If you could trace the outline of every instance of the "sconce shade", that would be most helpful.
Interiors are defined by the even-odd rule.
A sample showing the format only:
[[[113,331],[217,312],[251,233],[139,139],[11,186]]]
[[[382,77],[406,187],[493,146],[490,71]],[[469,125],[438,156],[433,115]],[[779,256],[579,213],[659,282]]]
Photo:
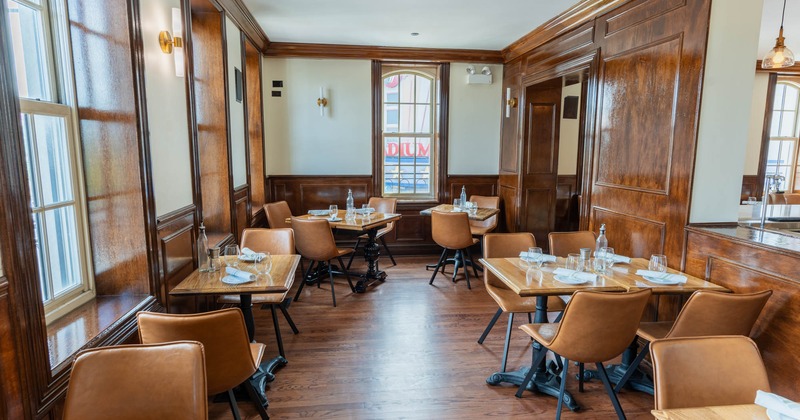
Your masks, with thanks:
[[[779,31],[779,35],[776,39],[776,44],[765,56],[762,61],[762,68],[767,69],[790,67],[794,65],[795,61],[793,52],[784,46],[783,26],[786,4],[786,0],[784,0],[783,11],[782,10],[781,25]]]

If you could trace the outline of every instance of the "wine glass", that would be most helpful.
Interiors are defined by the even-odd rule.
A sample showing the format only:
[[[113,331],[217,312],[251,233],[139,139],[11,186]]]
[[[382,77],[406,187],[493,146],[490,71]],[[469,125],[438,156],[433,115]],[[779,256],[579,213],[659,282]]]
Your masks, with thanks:
[[[235,243],[231,245],[227,245],[224,250],[224,255],[230,257],[234,258],[227,258],[227,264],[232,267],[237,268],[239,263],[240,248]]]
[[[653,254],[649,261],[649,270],[653,271],[662,272],[667,272],[667,256],[660,254]]]
[[[541,247],[528,247],[528,253],[527,258],[534,264],[539,268],[541,268],[544,262],[543,259],[543,253]]]
[[[329,211],[331,221],[332,220],[336,218],[338,214],[338,207],[336,204],[331,204],[329,207]]]
[[[257,262],[257,270],[259,274],[269,274],[271,270],[272,266],[272,255],[268,252],[264,252],[265,256]]]
[[[599,251],[595,253],[595,262],[594,266],[596,271],[603,273],[608,269],[612,268],[614,261],[614,249],[610,247],[602,247]]]
[[[576,253],[570,253],[567,258],[565,266],[566,269],[577,271],[582,271],[582,267],[581,258],[580,254]]]
[[[369,220],[371,217],[371,213],[372,209],[369,206],[369,204],[362,204],[362,212],[365,219]]]

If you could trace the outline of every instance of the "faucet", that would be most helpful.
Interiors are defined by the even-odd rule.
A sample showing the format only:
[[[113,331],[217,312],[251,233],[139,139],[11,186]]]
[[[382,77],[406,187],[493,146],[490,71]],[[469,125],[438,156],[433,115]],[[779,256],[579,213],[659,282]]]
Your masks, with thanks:
[[[760,228],[764,229],[766,218],[766,211],[769,195],[769,191],[774,187],[776,191],[781,181],[785,180],[785,177],[780,174],[777,173],[769,175],[765,175],[765,178],[763,190],[763,195],[761,211]]]

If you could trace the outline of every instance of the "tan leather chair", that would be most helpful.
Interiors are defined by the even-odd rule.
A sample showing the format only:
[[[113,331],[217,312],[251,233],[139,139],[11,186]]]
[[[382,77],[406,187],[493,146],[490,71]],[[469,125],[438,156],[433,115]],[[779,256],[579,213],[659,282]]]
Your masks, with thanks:
[[[768,196],[768,204],[785,204],[786,202],[783,193],[769,193]]]
[[[762,358],[756,345],[750,338],[742,336],[715,336],[713,337],[692,337],[655,340],[649,348],[653,364],[655,391],[655,409],[659,410],[711,406],[750,404],[754,402],[757,390],[770,391],[770,386]]]
[[[624,418],[624,414],[602,363],[621,354],[629,345],[636,335],[637,327],[651,294],[650,288],[630,293],[609,293],[589,291],[576,291],[566,307],[561,322],[556,324],[527,324],[519,327],[542,346],[534,355],[534,361],[531,368],[516,394],[520,398],[548,349],[564,358],[556,419],[560,419],[569,362],[570,360],[581,363],[594,363],[619,418]]]
[[[469,222],[472,235],[477,236],[482,236],[492,231],[497,227],[498,221],[498,216],[496,215],[482,221],[470,220]],[[495,196],[483,196],[473,195],[468,200],[472,202],[476,202],[479,208],[498,209],[500,202],[500,198]]]
[[[328,221],[320,219],[317,220],[293,217],[291,220],[295,235],[296,248],[300,255],[312,261],[296,293],[294,300],[298,300],[302,291],[305,281],[311,272],[316,261],[319,269],[325,270],[329,273],[333,306],[336,307],[336,297],[334,287],[334,273],[330,265],[330,260],[337,259],[348,281],[351,291],[355,294],[355,289],[353,284],[342,260],[342,256],[349,254],[354,250],[338,248]],[[320,278],[318,278],[318,288],[320,285]]]
[[[625,374],[616,385],[615,392],[619,392],[647,354],[649,343],[658,339],[703,336],[738,335],[748,336],[760,313],[772,293],[771,290],[745,294],[738,294],[699,290],[692,294],[674,321],[658,322],[642,322],[638,328],[637,335],[648,342],[642,349],[627,370]]]
[[[270,228],[292,228],[291,224],[285,220],[289,219],[292,215],[291,211],[286,201],[277,201],[279,202],[268,203],[264,205],[267,221]]]
[[[593,231],[577,231],[573,232],[550,232],[548,236],[549,244],[549,254],[560,257],[566,257],[571,253],[579,253],[581,248],[590,248],[594,250],[596,243],[596,237]]]
[[[74,360],[63,415],[64,420],[89,420],[112,419],[128,420],[151,419],[208,419],[208,410],[206,392],[206,371],[202,344],[194,341],[180,341],[170,343],[151,345],[129,345],[95,348],[80,352]]]
[[[528,313],[528,323],[532,323],[531,314],[536,311],[536,297],[521,297],[493,274],[488,269],[484,273],[484,281],[487,292],[495,301],[500,306],[478,340],[478,344],[482,344],[500,316],[504,312],[509,313],[508,325],[506,333],[503,355],[500,372],[506,372],[507,359],[511,332],[515,313]],[[518,257],[521,251],[527,251],[529,247],[536,246],[535,237],[529,231],[519,233],[491,233],[484,236],[484,250],[485,258],[505,258]],[[563,301],[556,296],[548,297],[548,311],[562,311],[565,305]]]
[[[248,379],[255,373],[263,358],[265,346],[259,343],[250,343],[243,316],[240,308],[229,308],[215,311],[197,314],[172,314],[149,312],[137,312],[137,321],[140,341],[145,344],[162,343],[181,340],[190,340],[202,343],[205,353],[207,380],[207,396],[227,392],[232,412],[235,418],[239,419],[238,407],[232,389],[242,383],[254,402],[262,418],[268,418],[265,408],[260,402],[255,389]]]
[[[800,194],[792,193],[784,193],[784,199],[786,204],[800,204]]]
[[[397,198],[370,197],[367,207],[374,208],[377,213],[396,213]],[[384,236],[394,230],[395,222],[390,222],[376,233],[376,239],[380,239],[382,245],[394,267],[396,263],[391,252],[386,243]],[[347,265],[347,269],[349,270],[357,250],[362,240],[366,240],[368,237],[367,233],[359,236],[353,250]]]
[[[444,261],[449,250],[455,250],[454,263],[454,269],[452,281],[454,282],[458,272],[459,265],[463,265],[468,288],[471,289],[468,269],[465,254],[469,257],[475,276],[478,277],[478,273],[469,251],[469,247],[477,243],[477,239],[472,237],[467,213],[461,212],[445,212],[433,211],[431,216],[432,234],[433,240],[440,246],[444,248],[436,267],[429,283],[431,286],[440,268],[444,275]]]
[[[243,230],[241,244],[242,248],[246,247],[256,252],[267,252],[273,255],[291,255],[295,253],[294,230],[286,228],[267,229],[259,228],[248,228]],[[288,312],[288,307],[292,299],[287,299],[288,291],[282,294],[252,294],[252,303],[261,305],[261,309],[270,308],[280,355],[285,357],[281,334],[276,309],[280,310],[294,333],[298,335],[299,331]],[[218,299],[218,303],[240,305],[240,295],[223,295]]]

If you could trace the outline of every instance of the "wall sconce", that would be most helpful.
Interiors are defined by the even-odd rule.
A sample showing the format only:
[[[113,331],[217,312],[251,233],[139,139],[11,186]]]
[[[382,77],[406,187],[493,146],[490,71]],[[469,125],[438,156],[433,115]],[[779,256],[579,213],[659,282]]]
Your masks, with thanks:
[[[517,98],[512,98],[511,95],[511,88],[507,88],[506,93],[506,98],[505,117],[509,119],[511,112],[511,108],[516,108],[518,104],[518,102]]]
[[[762,68],[767,69],[787,67],[790,67],[794,65],[795,61],[793,52],[784,45],[783,27],[786,4],[786,0],[784,0],[779,33],[775,46],[766,54],[762,61]]]
[[[320,112],[320,117],[324,116],[325,110],[326,105],[327,107],[328,101],[326,97],[325,99],[325,90],[322,86],[319,89],[319,97],[318,97],[316,102]]]
[[[175,63],[175,72],[177,77],[184,77],[184,71],[183,36],[183,25],[181,12],[181,8],[172,8],[172,31],[174,38],[167,30],[159,32],[159,45],[163,53],[168,54],[173,54]]]
[[[492,74],[491,69],[487,66],[483,66],[480,73],[476,73],[475,65],[470,65],[466,67],[467,79],[467,84],[492,84]]]

